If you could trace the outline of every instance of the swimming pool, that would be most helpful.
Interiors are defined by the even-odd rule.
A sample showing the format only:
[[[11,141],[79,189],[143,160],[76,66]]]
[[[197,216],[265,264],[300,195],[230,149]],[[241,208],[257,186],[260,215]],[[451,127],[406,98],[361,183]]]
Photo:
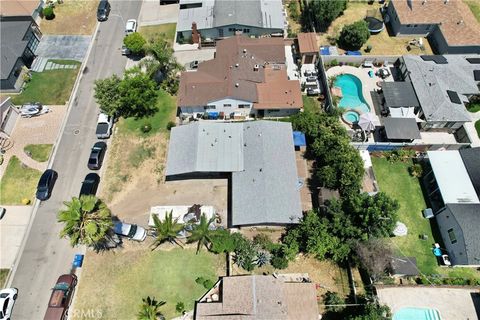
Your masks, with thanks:
[[[363,96],[362,89],[362,84],[359,78],[351,74],[340,74],[336,79],[334,85],[341,88],[342,93],[342,97],[339,103],[339,107],[345,109],[354,109],[360,112],[366,113],[370,112],[370,108],[365,100]]]
[[[413,308],[409,307],[407,308],[403,308],[396,312],[393,317],[393,320],[413,320],[411,319],[420,320],[442,320],[438,311],[434,309],[424,308]]]
[[[349,110],[345,112],[344,112],[342,116],[343,120],[348,124],[352,124],[359,121],[360,117],[359,113],[353,110]]]

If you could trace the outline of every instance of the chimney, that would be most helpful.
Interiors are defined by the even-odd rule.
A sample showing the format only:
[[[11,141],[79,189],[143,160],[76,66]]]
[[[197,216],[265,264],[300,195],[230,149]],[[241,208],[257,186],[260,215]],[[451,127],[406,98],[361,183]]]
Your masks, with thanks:
[[[200,43],[201,36],[197,29],[197,26],[196,22],[192,22],[192,42],[197,44]]]

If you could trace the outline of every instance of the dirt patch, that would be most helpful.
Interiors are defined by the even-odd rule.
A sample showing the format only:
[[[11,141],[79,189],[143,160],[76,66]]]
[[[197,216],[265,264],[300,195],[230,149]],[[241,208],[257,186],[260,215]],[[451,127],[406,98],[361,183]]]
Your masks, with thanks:
[[[91,35],[95,28],[97,22],[96,13],[99,1],[97,0],[82,1],[70,0],[66,0],[61,4],[56,4],[54,9],[55,17],[53,20],[42,19],[40,25],[42,33],[46,35]]]

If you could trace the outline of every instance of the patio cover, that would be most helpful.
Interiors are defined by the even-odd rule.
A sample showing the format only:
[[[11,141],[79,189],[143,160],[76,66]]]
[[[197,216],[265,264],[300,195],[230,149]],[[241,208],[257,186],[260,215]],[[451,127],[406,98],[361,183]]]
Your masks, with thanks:
[[[386,103],[388,107],[419,107],[420,105],[412,85],[410,82],[383,82],[382,85],[383,94],[385,98]]]
[[[421,138],[419,129],[418,129],[416,121],[414,118],[395,118],[389,117],[384,119],[384,123],[386,134],[388,139],[399,140],[412,140]]]

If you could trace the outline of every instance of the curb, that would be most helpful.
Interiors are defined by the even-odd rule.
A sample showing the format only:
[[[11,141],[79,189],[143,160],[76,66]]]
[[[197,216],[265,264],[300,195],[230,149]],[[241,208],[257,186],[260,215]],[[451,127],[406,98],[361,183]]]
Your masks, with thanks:
[[[76,96],[78,90],[79,84],[83,76],[83,71],[88,60],[96,38],[99,27],[99,22],[97,22],[96,27],[92,36],[89,47],[86,54],[85,58],[80,67],[78,75],[68,101],[68,107],[61,126],[54,144],[53,150],[47,165],[47,169],[51,169],[54,160],[57,152],[59,143],[63,135],[72,107],[73,102],[72,98]],[[13,265],[7,277],[5,284],[6,287],[10,287],[12,283],[20,260],[23,254],[28,237],[31,231],[32,225],[39,207],[40,203],[39,199],[35,199],[35,201],[26,232],[22,240],[21,244],[14,261]]]

